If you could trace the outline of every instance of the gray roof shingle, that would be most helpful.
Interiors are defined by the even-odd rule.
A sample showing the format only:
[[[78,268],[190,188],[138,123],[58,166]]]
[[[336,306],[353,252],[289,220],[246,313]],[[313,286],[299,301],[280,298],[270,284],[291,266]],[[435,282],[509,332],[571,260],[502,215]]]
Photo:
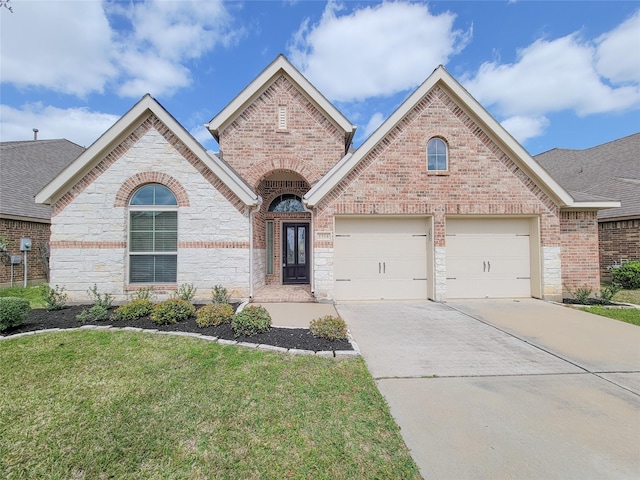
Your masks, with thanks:
[[[598,211],[598,216],[600,220],[619,218],[640,218],[640,132],[632,135],[584,150],[573,150],[556,148],[533,157],[553,178],[575,198],[599,196],[620,201],[622,207]]]
[[[20,141],[0,142],[0,215],[7,216],[26,217],[41,220],[50,220],[50,206],[35,203],[34,196],[86,149],[65,139],[52,140]]]

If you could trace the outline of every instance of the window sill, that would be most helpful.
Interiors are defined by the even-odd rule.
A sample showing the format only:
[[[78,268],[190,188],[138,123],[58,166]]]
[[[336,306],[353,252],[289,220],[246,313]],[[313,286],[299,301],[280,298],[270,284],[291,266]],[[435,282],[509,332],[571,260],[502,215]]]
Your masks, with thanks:
[[[450,171],[446,170],[428,170],[427,173],[428,175],[435,176],[448,176],[450,175]]]
[[[159,284],[141,283],[139,284],[129,284],[124,286],[124,291],[134,291],[151,288],[153,291],[157,291],[170,290],[174,291],[178,289],[178,284]]]

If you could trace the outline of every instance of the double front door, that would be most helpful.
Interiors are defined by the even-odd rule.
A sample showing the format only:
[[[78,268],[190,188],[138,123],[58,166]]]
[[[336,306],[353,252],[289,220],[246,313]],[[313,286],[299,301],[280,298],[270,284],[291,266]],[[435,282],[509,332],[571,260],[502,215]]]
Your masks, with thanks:
[[[309,224],[305,223],[283,223],[283,240],[282,244],[283,248],[282,259],[283,259],[282,272],[282,280],[283,284],[309,284]]]

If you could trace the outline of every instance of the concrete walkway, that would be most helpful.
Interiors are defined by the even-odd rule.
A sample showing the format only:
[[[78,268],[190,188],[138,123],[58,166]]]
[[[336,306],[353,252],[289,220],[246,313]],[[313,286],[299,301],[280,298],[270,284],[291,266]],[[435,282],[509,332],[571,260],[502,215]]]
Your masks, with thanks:
[[[339,304],[336,309],[346,321],[380,390],[385,397],[418,466],[426,479],[569,479],[640,478],[640,328],[536,300],[517,301],[465,301],[448,305],[429,302]]]
[[[294,303],[262,303],[258,302],[250,305],[259,305],[264,307],[269,313],[272,319],[272,325],[280,327],[289,327],[308,328],[311,320],[329,315],[337,316],[336,310],[333,304],[325,303],[312,303],[308,302]]]

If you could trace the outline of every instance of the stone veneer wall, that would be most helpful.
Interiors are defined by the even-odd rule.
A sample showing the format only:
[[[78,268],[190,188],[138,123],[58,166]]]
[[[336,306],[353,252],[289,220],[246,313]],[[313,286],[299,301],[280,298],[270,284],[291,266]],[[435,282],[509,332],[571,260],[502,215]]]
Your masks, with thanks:
[[[600,271],[602,279],[607,281],[611,281],[611,275],[609,267],[613,265],[618,265],[625,261],[635,261],[640,260],[640,219],[629,219],[631,220],[608,221],[600,221],[599,226]]]
[[[219,284],[227,288],[234,298],[247,298],[249,293],[249,219],[237,198],[212,174],[201,163],[193,153],[185,149],[159,120],[151,115],[118,147],[108,155],[55,205],[52,220],[51,249],[51,284],[64,286],[70,294],[72,301],[84,301],[88,299],[87,289],[97,284],[99,291],[113,294],[118,302],[126,300],[127,294],[138,287],[127,283],[127,250],[128,198],[138,186],[153,182],[163,183],[171,189],[178,199],[178,262],[177,285],[163,285],[155,287],[162,298],[184,283],[194,283],[198,290],[198,299],[209,299],[212,286]]]

